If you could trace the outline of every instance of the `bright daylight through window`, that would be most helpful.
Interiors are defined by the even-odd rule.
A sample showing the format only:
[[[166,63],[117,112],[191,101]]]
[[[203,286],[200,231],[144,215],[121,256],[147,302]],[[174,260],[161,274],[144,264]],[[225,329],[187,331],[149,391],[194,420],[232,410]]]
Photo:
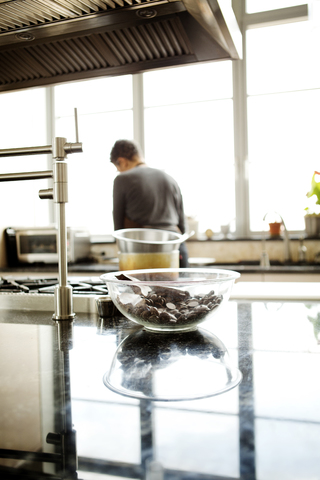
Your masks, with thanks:
[[[265,11],[269,11],[275,9],[280,9],[300,5],[304,3],[302,0],[246,0],[246,9],[247,13],[253,13]]]
[[[79,139],[83,144],[83,153],[75,155],[68,161],[69,167],[69,196],[68,211],[69,223],[73,226],[83,226],[88,228],[92,234],[108,234],[113,231],[112,210],[112,192],[113,180],[116,172],[114,167],[110,162],[110,151],[115,140],[119,138],[133,138],[132,83],[132,76],[124,76],[105,79],[100,79],[63,85],[55,87],[55,98],[56,136],[64,136],[72,141],[75,137],[74,114],[74,107],[78,108]]]
[[[320,128],[320,67],[317,49],[320,39],[319,27],[304,16],[285,22],[285,12],[299,9],[300,2],[290,0],[276,1],[248,0],[244,17],[245,54],[242,63],[226,61],[171,68],[138,75],[96,79],[0,95],[0,109],[8,114],[0,116],[1,130],[0,148],[49,144],[54,136],[64,136],[71,142],[75,140],[74,107],[79,111],[79,139],[83,144],[83,153],[69,157],[69,202],[67,206],[67,218],[70,225],[88,227],[93,235],[112,233],[112,184],[117,172],[109,160],[110,149],[117,138],[135,138],[142,144],[147,164],[166,171],[178,180],[184,199],[186,216],[198,218],[200,232],[211,229],[218,234],[221,225],[231,222],[231,230],[238,235],[248,235],[260,232],[264,228],[262,220],[265,213],[274,210],[280,213],[290,231],[304,231],[304,210],[309,204],[306,194],[310,188],[313,171],[320,170],[318,135]],[[28,207],[9,215],[19,224],[44,225],[51,220],[47,201],[37,199],[37,190],[44,187],[37,183],[35,193],[27,187]],[[47,157],[29,157],[24,166],[17,160],[2,164],[2,171],[42,169],[47,167]],[[274,19],[278,8],[282,8],[281,21],[272,26],[267,19]],[[19,111],[28,112],[25,116],[15,114],[10,105],[19,104]],[[24,187],[10,185],[10,193],[15,191]],[[1,191],[2,199],[8,192],[5,184]],[[51,115],[54,128],[50,129],[47,120]],[[248,149],[238,150],[240,145],[248,145]],[[137,95],[136,84],[144,94]]]
[[[0,98],[0,149],[17,148],[46,145],[52,143],[48,138],[46,124],[46,90],[42,88],[10,93],[1,93]],[[13,182],[2,182],[0,190],[1,214],[1,222],[3,227],[16,226],[44,226],[48,224],[49,216],[49,200],[39,200],[38,190],[48,188],[48,180],[33,180]],[[35,155],[6,158],[1,158],[1,173],[15,173],[27,171],[39,171],[48,169],[49,155]]]
[[[176,69],[152,72],[144,74],[145,107],[145,152],[147,161],[153,166],[162,168],[178,180],[183,193],[186,216],[198,217],[200,232],[209,228],[218,232],[222,224],[232,221],[235,216],[235,191],[233,133],[232,76],[232,62],[218,62],[204,65],[183,67]]]
[[[316,61],[319,42],[319,30],[312,29],[309,22],[297,22],[281,25],[249,30],[247,36],[248,133],[249,151],[249,189],[250,223],[251,230],[261,230],[261,221],[267,210],[276,210],[282,215],[289,230],[304,230],[304,210],[308,205],[306,194],[310,187],[313,171],[320,168],[318,133],[320,128],[319,110],[320,106],[320,64]]]

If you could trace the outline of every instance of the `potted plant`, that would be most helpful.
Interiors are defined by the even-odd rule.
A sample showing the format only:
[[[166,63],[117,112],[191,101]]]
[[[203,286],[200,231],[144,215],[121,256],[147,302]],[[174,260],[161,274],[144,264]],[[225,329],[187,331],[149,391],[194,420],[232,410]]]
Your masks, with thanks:
[[[311,190],[307,193],[307,197],[310,198],[315,195],[317,199],[315,204],[311,207],[306,207],[305,221],[306,232],[308,236],[319,237],[320,235],[320,182],[316,182],[316,175],[320,175],[320,172],[315,171],[312,177],[311,186]]]
[[[274,221],[276,222],[270,222],[269,225],[269,231],[271,236],[273,237],[280,236],[281,230],[282,222],[280,222]]]
[[[280,215],[276,212],[267,212],[264,217],[263,220],[267,222],[269,226],[269,232],[271,237],[276,237],[280,236],[281,230],[282,224],[283,226],[283,221]]]

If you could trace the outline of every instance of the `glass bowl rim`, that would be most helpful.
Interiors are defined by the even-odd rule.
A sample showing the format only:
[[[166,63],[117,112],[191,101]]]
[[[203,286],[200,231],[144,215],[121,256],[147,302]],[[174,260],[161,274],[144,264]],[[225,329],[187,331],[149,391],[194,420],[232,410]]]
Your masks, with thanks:
[[[112,272],[106,273],[100,276],[100,279],[106,283],[110,283],[118,285],[132,285],[136,284],[141,285],[152,285],[175,286],[206,285],[226,282],[238,279],[241,275],[240,273],[232,270],[221,269],[197,268],[157,268],[155,269],[149,269],[131,270]],[[126,275],[133,276],[136,274],[157,273],[193,273],[212,274],[217,273],[217,278],[200,278],[191,279],[190,277],[182,278],[175,280],[139,280],[135,281],[130,279],[126,280],[117,279],[115,275]],[[223,277],[219,277],[220,273],[227,276]]]

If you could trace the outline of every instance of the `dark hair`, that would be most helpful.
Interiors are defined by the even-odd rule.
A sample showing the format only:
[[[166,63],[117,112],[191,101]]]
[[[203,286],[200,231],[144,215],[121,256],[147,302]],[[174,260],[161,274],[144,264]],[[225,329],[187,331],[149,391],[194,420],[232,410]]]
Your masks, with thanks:
[[[115,142],[115,143],[111,151],[110,156],[110,161],[115,164],[119,157],[123,157],[129,160],[133,160],[135,156],[142,158],[143,156],[141,149],[138,143],[133,141],[125,140],[119,140]]]

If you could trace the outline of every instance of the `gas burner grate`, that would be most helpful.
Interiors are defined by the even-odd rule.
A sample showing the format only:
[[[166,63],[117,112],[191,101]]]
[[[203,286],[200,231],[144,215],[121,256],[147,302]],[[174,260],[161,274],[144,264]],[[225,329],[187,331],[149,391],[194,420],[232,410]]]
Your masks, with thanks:
[[[97,281],[82,282],[78,282],[68,281],[68,284],[72,286],[73,290],[73,294],[77,295],[91,295],[95,294],[100,295],[108,295],[108,290],[104,283],[97,280]],[[54,285],[52,286],[42,287],[38,289],[38,293],[54,293]]]
[[[58,278],[52,278],[30,279],[30,278],[14,279],[1,277],[0,280],[0,293],[26,293],[53,294],[55,286],[59,283]],[[74,295],[108,295],[108,290],[105,284],[99,279],[94,280],[90,279],[83,282],[75,281],[71,279],[67,283],[72,286]]]
[[[41,287],[55,286],[58,282],[58,278],[54,278],[46,279],[47,278],[39,279],[33,279],[27,278],[17,279],[1,277],[0,280],[0,293],[16,293],[23,292],[25,293],[37,291]]]

